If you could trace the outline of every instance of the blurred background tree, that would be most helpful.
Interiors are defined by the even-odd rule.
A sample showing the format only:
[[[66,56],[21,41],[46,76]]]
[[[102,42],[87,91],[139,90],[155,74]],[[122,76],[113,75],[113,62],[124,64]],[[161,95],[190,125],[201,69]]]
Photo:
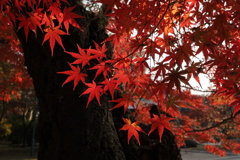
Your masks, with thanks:
[[[24,147],[31,144],[32,132],[34,119],[36,112],[36,100],[35,93],[33,87],[32,81],[29,75],[28,75],[26,67],[24,65],[23,55],[20,43],[15,34],[14,30],[10,27],[5,27],[6,24],[3,24],[3,18],[5,17],[0,16],[0,80],[0,140],[10,141],[13,144],[19,144]]]

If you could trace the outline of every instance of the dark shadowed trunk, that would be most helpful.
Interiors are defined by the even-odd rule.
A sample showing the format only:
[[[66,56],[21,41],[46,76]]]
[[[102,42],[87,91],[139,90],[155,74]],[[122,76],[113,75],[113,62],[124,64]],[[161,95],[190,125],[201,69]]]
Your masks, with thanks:
[[[70,69],[67,62],[73,62],[73,58],[64,52],[62,48],[57,43],[55,47],[54,56],[51,56],[51,52],[47,41],[42,46],[43,34],[39,31],[36,39],[34,34],[30,33],[27,43],[22,29],[17,32],[23,47],[25,59],[25,64],[28,68],[28,72],[33,79],[34,85],[39,102],[40,109],[39,126],[39,145],[40,143],[38,158],[40,160],[123,160],[127,159],[132,160],[136,159],[151,160],[159,159],[166,160],[180,160],[181,158],[171,133],[165,134],[167,138],[165,143],[157,143],[153,145],[149,143],[149,139],[143,135],[143,139],[146,141],[143,146],[137,146],[133,140],[131,145],[126,144],[127,140],[127,135],[125,131],[117,132],[123,123],[121,117],[122,111],[116,110],[114,114],[108,109],[113,105],[107,102],[111,99],[106,95],[101,97],[101,107],[96,101],[92,101],[86,109],[86,105],[88,96],[78,97],[87,87],[81,82],[73,92],[73,82],[69,83],[62,87],[62,84],[68,76],[57,74],[57,72],[68,70]],[[83,7],[80,6],[75,8],[75,12],[86,17],[78,20],[84,32],[74,28],[70,28],[70,36],[62,36],[64,46],[67,51],[77,52],[77,44],[83,48],[88,48],[93,45],[93,40],[99,44],[108,37],[104,28],[107,22],[107,18],[86,11]],[[88,74],[87,83],[91,82],[96,72],[85,69],[85,73]],[[108,55],[111,55],[111,49],[109,45]],[[74,5],[74,1],[70,1]]]

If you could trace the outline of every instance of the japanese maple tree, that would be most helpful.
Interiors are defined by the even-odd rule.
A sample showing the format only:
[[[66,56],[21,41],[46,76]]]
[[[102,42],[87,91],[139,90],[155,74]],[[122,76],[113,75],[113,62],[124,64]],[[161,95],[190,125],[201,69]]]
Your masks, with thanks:
[[[184,139],[191,139],[202,143],[208,142],[217,144],[215,145],[205,145],[205,149],[215,154],[219,154],[221,156],[225,155],[227,150],[230,150],[234,153],[239,153],[239,142],[237,141],[239,132],[239,115],[234,114],[234,106],[230,106],[231,103],[234,102],[234,97],[220,96],[212,93],[206,96],[196,95],[190,95],[189,92],[186,92],[184,102],[188,105],[192,107],[187,109],[182,108],[181,111],[182,115],[179,117],[178,122],[173,124],[174,131],[176,134],[177,140],[179,143],[179,145],[183,145],[182,143]]]
[[[110,0],[88,1],[62,0],[2,0],[0,4],[2,21],[6,26],[14,28],[23,48],[25,63],[29,73],[33,79],[37,95],[41,106],[40,127],[43,131],[40,138],[40,152],[39,159],[76,159],[76,155],[83,154],[83,159],[96,159],[97,154],[101,159],[132,159],[131,155],[126,154],[125,145],[134,136],[136,143],[151,146],[151,140],[157,135],[157,144],[168,144],[163,140],[164,132],[171,136],[171,120],[181,118],[188,124],[179,128],[189,127],[190,129],[178,133],[194,132],[191,116],[180,115],[179,107],[203,110],[202,102],[188,101],[186,88],[193,89],[189,81],[193,78],[201,87],[203,83],[199,77],[199,73],[208,75],[214,85],[214,96],[232,98],[228,105],[219,105],[231,110],[229,115],[233,121],[238,118],[240,112],[239,83],[239,19],[240,5],[237,0],[221,0],[217,1],[195,0],[165,0],[161,1],[131,0]],[[133,118],[126,112],[129,107],[150,113],[146,113],[143,119],[137,117]],[[149,106],[143,101],[148,101],[157,106],[157,110],[154,114],[149,110],[141,109]],[[128,130],[128,135],[125,142],[119,140],[123,131],[115,132],[115,127],[119,130]],[[221,115],[213,114],[212,118],[219,122],[227,120]],[[216,128],[217,122],[214,122],[213,126],[201,130],[210,132]],[[83,140],[76,140],[79,145],[75,144],[77,135],[87,138]],[[169,159],[178,159],[173,155],[167,155]],[[92,149],[96,150],[96,155],[90,154]],[[178,157],[179,152],[176,148],[174,155]],[[138,146],[141,153],[145,153],[144,149]],[[136,119],[141,119],[142,129],[139,123]],[[199,130],[199,135],[203,137],[204,133]],[[67,143],[78,147],[68,147]],[[139,135],[138,131],[148,133]],[[217,106],[210,111],[217,111]],[[110,151],[116,154],[106,154]],[[110,135],[112,140],[107,139]],[[234,147],[238,148],[237,142]]]
[[[24,66],[24,60],[21,48],[20,43],[13,29],[9,25],[4,24],[5,18],[7,18],[1,15],[0,18],[0,51],[0,75],[1,73],[0,82],[0,100],[1,104],[0,111],[0,123],[4,117],[6,112],[8,110],[6,105],[13,97],[18,98],[19,98],[20,94],[21,91],[25,89],[33,87],[32,86],[31,77],[27,74],[27,70]]]

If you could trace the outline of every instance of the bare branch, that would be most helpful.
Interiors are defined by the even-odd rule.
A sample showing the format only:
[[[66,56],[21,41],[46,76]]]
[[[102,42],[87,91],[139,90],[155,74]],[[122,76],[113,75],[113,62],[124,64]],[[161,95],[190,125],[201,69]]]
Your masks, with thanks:
[[[213,90],[202,90],[194,88],[191,88],[187,86],[182,86],[183,88],[195,91],[201,92],[205,93],[203,92],[208,93],[215,93],[217,91]]]
[[[232,120],[239,114],[240,114],[240,109],[235,115],[231,115],[230,117],[223,120],[222,121],[222,122],[217,123],[209,127],[202,129],[196,129],[195,131],[195,129],[190,131],[186,131],[187,133],[196,132],[200,132],[209,130],[219,126],[228,122]]]

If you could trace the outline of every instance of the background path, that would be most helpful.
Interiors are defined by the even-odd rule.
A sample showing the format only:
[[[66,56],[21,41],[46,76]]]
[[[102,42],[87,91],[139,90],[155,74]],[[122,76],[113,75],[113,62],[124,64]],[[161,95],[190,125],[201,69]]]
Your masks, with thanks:
[[[235,154],[228,152],[227,155],[228,156],[220,157],[218,155],[214,155],[202,149],[196,148],[189,148],[187,149],[181,149],[182,159],[185,160],[240,160],[240,155]],[[12,147],[8,145],[1,145],[0,143],[0,160],[37,160],[37,154],[36,156],[37,150],[37,148],[35,148],[34,156],[30,156],[31,154],[31,148],[29,147],[24,148],[18,147]]]
[[[37,151],[36,149],[38,148],[35,148],[35,152],[33,153],[35,153],[32,157],[31,154],[31,148],[29,147],[21,148],[23,147],[12,147],[8,145],[0,145],[0,160],[37,160]]]
[[[182,157],[183,160],[240,160],[240,155],[238,154],[234,154],[230,152],[227,152],[227,155],[222,157],[221,157],[217,155],[212,154],[206,151],[201,149],[202,150],[198,149],[181,149],[181,153]]]

